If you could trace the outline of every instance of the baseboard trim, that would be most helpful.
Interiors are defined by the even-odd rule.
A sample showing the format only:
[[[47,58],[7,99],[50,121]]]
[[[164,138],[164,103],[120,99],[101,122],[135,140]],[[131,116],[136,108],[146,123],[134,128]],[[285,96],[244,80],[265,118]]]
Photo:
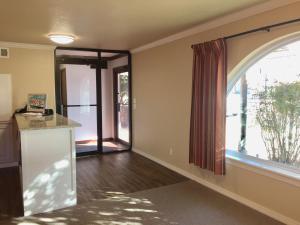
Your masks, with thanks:
[[[288,217],[268,208],[250,200],[230,191],[227,190],[219,186],[207,181],[188,172],[171,164],[157,158],[136,148],[132,148],[132,151],[145,157],[182,175],[203,185],[217,192],[234,200],[255,210],[266,215],[275,219],[285,224],[290,225],[300,225],[300,222]]]
[[[19,163],[17,162],[11,162],[7,163],[0,163],[0,169],[4,168],[15,167],[19,165]]]
[[[105,141],[109,142],[110,141],[114,141],[114,138],[112,137],[108,137],[110,138],[103,138],[102,141]]]

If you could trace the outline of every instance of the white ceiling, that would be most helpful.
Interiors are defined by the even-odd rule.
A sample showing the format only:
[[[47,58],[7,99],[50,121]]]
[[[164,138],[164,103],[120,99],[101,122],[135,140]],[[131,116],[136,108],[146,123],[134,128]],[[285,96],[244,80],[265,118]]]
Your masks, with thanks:
[[[0,27],[0,41],[25,43],[44,44],[51,44],[47,37],[49,33],[72,34],[76,36],[76,41],[69,46],[98,48],[109,49],[132,49],[156,40],[189,28],[212,19],[264,2],[269,0],[1,0]]]

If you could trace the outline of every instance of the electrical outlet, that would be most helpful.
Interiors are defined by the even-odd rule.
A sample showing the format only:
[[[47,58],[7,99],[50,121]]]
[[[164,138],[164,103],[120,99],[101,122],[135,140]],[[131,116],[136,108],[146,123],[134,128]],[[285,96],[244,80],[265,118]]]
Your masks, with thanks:
[[[169,150],[169,155],[173,155],[173,148],[171,146]]]

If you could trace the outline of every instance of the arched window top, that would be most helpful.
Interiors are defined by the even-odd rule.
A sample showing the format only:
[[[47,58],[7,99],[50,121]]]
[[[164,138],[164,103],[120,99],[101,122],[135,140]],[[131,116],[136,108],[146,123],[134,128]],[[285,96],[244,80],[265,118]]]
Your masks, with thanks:
[[[233,87],[237,81],[246,71],[260,60],[277,49],[281,49],[280,48],[296,42],[300,40],[300,32],[295,32],[275,39],[261,46],[253,51],[243,59],[229,72],[228,77],[228,83],[227,92],[230,92]]]
[[[251,157],[267,161],[272,161],[280,165],[286,166],[300,170],[300,40],[298,34],[297,38],[287,38],[269,45],[269,50],[264,46],[264,52],[252,57],[252,59],[231,78],[230,88],[228,89],[227,104],[226,146],[228,150]]]

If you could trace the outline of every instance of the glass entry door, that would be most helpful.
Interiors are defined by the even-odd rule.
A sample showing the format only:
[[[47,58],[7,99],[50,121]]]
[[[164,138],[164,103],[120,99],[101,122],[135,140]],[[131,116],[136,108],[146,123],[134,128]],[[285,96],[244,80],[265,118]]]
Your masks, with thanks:
[[[82,126],[76,129],[75,136],[76,149],[76,153],[80,155],[87,154],[98,151],[97,113],[97,109],[96,78],[96,71],[95,66],[87,65],[65,64],[61,64],[60,67],[61,81],[62,109],[63,115],[75,121],[79,122]]]
[[[131,150],[132,141],[131,134],[132,127],[131,124],[131,56],[128,51],[124,51],[93,49],[71,48],[59,47],[55,51],[55,81],[56,103],[56,112],[73,120],[80,123],[82,127],[76,128],[75,133],[76,148],[77,156],[87,155],[97,153],[115,153],[123,151]]]

